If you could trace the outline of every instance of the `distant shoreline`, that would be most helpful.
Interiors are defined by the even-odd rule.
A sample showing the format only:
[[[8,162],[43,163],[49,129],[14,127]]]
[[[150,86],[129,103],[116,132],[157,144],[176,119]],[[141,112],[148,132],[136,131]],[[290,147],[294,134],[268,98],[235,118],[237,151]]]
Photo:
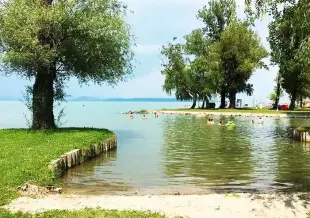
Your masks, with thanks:
[[[178,109],[174,110],[164,109],[162,110],[156,110],[161,114],[168,114],[189,115],[206,116],[210,115],[217,116],[231,116],[262,117],[285,118],[310,118],[310,111],[292,111],[276,113],[276,111],[269,112],[269,113],[264,110],[260,112],[258,111],[260,110],[253,110],[252,112],[248,112],[243,110],[237,111],[226,111],[228,112],[222,111],[202,110],[200,111],[188,109]]]
[[[126,98],[122,99],[120,98],[102,99],[89,99],[77,98],[75,99],[68,99],[65,101],[70,102],[161,102],[166,103],[164,102],[175,103],[181,103],[181,102],[174,99],[168,98]],[[0,99],[0,102],[22,102],[22,99]],[[186,101],[184,101],[184,103],[189,103]]]

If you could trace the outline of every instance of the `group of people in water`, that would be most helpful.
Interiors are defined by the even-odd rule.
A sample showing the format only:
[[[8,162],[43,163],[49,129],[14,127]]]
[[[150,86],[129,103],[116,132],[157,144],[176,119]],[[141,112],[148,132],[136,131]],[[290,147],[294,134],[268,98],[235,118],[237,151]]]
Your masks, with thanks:
[[[130,119],[134,119],[134,113],[132,112],[130,112]],[[142,119],[144,120],[148,119],[146,115],[147,114],[143,114]],[[158,113],[156,112],[153,113],[154,117],[154,118],[158,118]]]
[[[236,125],[234,122],[230,121],[228,121],[226,125],[224,122],[225,121],[221,121],[217,124],[220,126],[231,125]],[[211,124],[209,125],[215,124],[214,119],[210,118],[209,118],[207,122],[207,124]],[[260,119],[256,122],[259,124],[263,124],[263,121],[261,117],[258,118]],[[253,119],[249,122],[252,124],[256,123],[255,122]]]

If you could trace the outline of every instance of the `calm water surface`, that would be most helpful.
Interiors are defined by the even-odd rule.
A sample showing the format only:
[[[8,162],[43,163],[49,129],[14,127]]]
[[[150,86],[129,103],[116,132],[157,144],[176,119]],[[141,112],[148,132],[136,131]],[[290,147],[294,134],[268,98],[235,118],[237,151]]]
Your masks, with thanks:
[[[118,148],[101,157],[70,170],[63,179],[65,190],[70,193],[127,193],[169,193],[177,190],[183,193],[199,193],[213,189],[223,189],[269,191],[282,189],[297,190],[307,190],[310,186],[310,149],[306,146],[289,138],[292,126],[309,125],[310,119],[286,119],[264,118],[264,125],[250,124],[251,117],[215,117],[216,123],[220,120],[232,120],[238,125],[234,128],[221,127],[216,125],[207,125],[206,119],[194,116],[176,115],[160,115],[158,119],[151,117],[147,120],[142,120],[140,115],[131,120],[120,113],[128,110],[168,108],[184,107],[184,103],[162,103],[102,102],[71,102],[64,105],[66,114],[64,126],[88,126],[109,128],[118,134]],[[0,128],[26,127],[26,123],[23,114],[28,115],[24,106],[18,102],[0,102]]]

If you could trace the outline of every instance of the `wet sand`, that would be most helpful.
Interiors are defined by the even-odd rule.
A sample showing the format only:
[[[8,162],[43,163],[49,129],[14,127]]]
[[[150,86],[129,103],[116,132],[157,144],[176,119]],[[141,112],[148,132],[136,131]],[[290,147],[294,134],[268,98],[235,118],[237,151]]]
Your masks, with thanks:
[[[250,218],[254,217],[279,218],[291,218],[295,217],[302,218],[306,218],[310,207],[308,203],[310,198],[310,194],[281,194],[277,193],[273,194],[220,194],[198,195],[176,195],[172,196],[162,195],[130,196],[71,196],[59,195],[47,196],[43,198],[32,198],[22,197],[13,201],[14,202],[4,207],[12,211],[39,212],[56,209],[61,210],[78,210],[88,208],[97,208],[123,210],[138,210],[160,212],[167,215],[168,217],[181,216],[196,218],[201,218],[210,217],[215,218],[219,217],[228,218]]]

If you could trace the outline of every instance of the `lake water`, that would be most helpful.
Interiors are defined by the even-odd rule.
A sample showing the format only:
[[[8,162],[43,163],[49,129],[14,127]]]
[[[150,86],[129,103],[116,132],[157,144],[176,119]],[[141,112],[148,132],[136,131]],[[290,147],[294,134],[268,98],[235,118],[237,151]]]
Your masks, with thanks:
[[[206,119],[194,116],[176,115],[161,115],[156,119],[150,116],[147,120],[142,120],[140,115],[131,121],[127,115],[120,114],[124,111],[146,109],[175,108],[184,107],[184,103],[112,102],[69,102],[64,105],[66,114],[64,126],[82,126],[107,128],[117,133],[118,137],[118,146],[116,150],[110,152],[103,156],[72,169],[66,174],[63,180],[65,191],[69,193],[90,193],[95,194],[108,193],[112,194],[129,193],[174,193],[178,191],[182,193],[203,193],[212,190],[239,190],[270,191],[283,189],[290,190],[308,190],[310,186],[310,147],[290,139],[291,127],[310,124],[310,119],[286,119],[264,118],[264,125],[250,124],[251,117],[215,117],[216,122],[222,120],[227,121],[232,120],[238,125],[234,128],[221,127],[216,125],[207,125]],[[17,102],[0,102],[0,128],[13,128],[26,127],[25,115],[29,115],[23,103]]]

